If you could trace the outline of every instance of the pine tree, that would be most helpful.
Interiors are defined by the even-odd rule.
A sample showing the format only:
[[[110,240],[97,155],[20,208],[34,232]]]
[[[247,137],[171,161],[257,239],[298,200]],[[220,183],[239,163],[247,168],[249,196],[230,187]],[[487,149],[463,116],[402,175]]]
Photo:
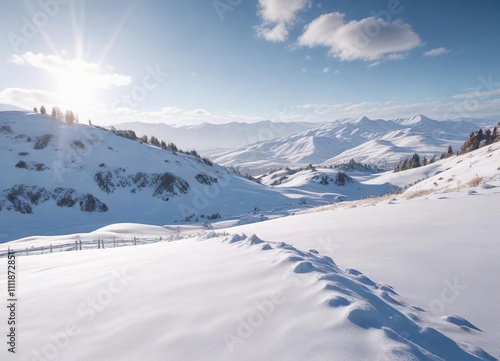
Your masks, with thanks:
[[[149,141],[151,145],[155,146],[160,147],[160,145],[161,145],[159,140],[157,140],[159,139],[153,136],[151,136]]]
[[[52,108],[52,111],[51,116],[58,119],[63,120],[64,120],[64,115],[60,109],[56,106]]]
[[[421,166],[420,159],[419,155],[416,152],[412,157],[410,163],[410,168],[408,169],[416,168]]]
[[[350,178],[346,173],[342,172],[338,172],[336,176],[335,183],[340,186],[344,186],[349,179],[350,181]]]
[[[445,159],[453,155],[453,150],[451,145],[449,145],[446,151],[447,152],[442,153],[440,159]]]
[[[74,124],[76,119],[74,113],[70,110],[66,110],[64,117],[64,120],[69,124]]]
[[[492,133],[490,129],[487,129],[484,134],[485,140],[485,145],[487,145],[491,144],[493,140],[492,139]]]
[[[44,115],[48,114],[47,113],[46,109],[43,104],[40,108],[40,114]]]
[[[197,158],[200,158],[199,154],[195,151],[197,150],[192,149],[194,150],[189,151],[187,154],[193,156]]]

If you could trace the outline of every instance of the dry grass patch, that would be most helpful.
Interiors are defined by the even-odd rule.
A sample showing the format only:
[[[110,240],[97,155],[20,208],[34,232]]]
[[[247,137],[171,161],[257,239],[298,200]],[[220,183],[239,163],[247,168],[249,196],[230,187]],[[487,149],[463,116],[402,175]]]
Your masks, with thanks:
[[[476,187],[480,186],[480,185],[483,181],[483,177],[475,176],[477,177],[475,177],[468,181],[467,185],[471,187]]]
[[[435,191],[431,189],[419,189],[421,190],[417,190],[404,193],[404,198],[408,200],[427,195],[434,193]]]

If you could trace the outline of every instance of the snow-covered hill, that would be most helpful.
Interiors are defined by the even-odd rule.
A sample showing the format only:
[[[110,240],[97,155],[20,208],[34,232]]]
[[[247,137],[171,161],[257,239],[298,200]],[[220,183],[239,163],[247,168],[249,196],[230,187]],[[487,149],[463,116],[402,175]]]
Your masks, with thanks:
[[[253,174],[260,174],[275,168],[296,165],[319,164],[334,164],[343,163],[353,159],[359,162],[375,164],[389,168],[393,167],[399,160],[410,156],[417,151],[426,156],[438,155],[445,151],[448,145],[456,147],[462,144],[470,132],[477,129],[479,120],[475,122],[457,121],[436,121],[421,115],[406,119],[386,120],[371,120],[365,117],[356,120],[348,119],[338,120],[331,123],[290,136],[254,144],[239,149],[214,156],[213,159],[221,165],[231,165]]]
[[[296,169],[288,168],[272,172],[259,178],[263,184],[279,189],[285,194],[291,195],[295,192],[323,194],[324,199],[330,199],[332,203],[347,200],[355,200],[396,191],[399,187],[387,182],[377,182],[372,180],[380,177],[370,172],[365,172],[353,171],[345,172],[341,170],[327,167],[307,167]]]
[[[23,109],[19,107],[13,105],[7,104],[0,104],[0,111],[26,111],[26,109]]]
[[[233,122],[225,124],[220,124],[204,123],[197,125],[187,125],[175,126],[164,124],[154,124],[138,122],[129,122],[116,125],[116,129],[131,130],[136,132],[138,136],[146,135],[149,136],[153,135],[168,142],[172,142],[182,149],[190,150],[195,148],[201,154],[209,156],[215,153],[241,147],[258,142],[265,141],[298,133],[317,126],[315,123],[301,122],[283,122],[262,121],[253,123]]]
[[[0,165],[2,169],[0,176],[0,241],[36,234],[52,234],[86,230],[116,222],[141,222],[159,224],[189,220],[202,222],[223,217],[231,217],[252,213],[255,209],[268,210],[286,206],[299,208],[299,201],[289,198],[277,191],[248,180],[204,159],[143,144],[95,127],[78,124],[70,125],[47,116],[13,111],[0,113]]]
[[[370,185],[390,184],[397,187],[407,188],[402,196],[434,193],[439,192],[451,192],[465,190],[471,187],[491,181],[500,179],[500,143],[498,142],[459,156],[454,155],[450,157],[428,165],[396,173],[392,172],[386,172],[358,178],[366,186]]]

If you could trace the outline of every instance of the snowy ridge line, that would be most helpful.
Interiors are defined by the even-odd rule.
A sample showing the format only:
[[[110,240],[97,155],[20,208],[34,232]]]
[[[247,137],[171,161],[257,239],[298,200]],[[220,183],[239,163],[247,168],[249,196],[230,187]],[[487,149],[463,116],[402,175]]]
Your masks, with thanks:
[[[276,250],[287,255],[280,257],[281,264],[289,265],[289,272],[294,272],[292,289],[306,283],[304,278],[314,277],[317,282],[322,284],[322,290],[310,296],[317,298],[316,305],[329,307],[333,319],[342,320],[345,325],[351,323],[362,329],[369,331],[378,331],[394,343],[384,352],[374,357],[375,360],[393,359],[393,357],[433,361],[440,361],[449,359],[471,361],[498,360],[481,348],[467,343],[457,342],[434,327],[455,325],[457,332],[469,333],[482,331],[460,316],[448,316],[437,318],[419,306],[407,304],[399,298],[399,294],[389,285],[376,283],[356,269],[342,269],[328,256],[323,256],[316,250],[303,251],[284,242],[266,242],[254,234],[249,237],[242,233],[222,237],[221,241],[231,244],[239,244],[251,247],[260,247],[260,250],[271,252]],[[231,352],[244,340],[235,335],[225,334],[224,339]],[[221,238],[216,232],[206,232],[200,239]],[[293,290],[289,289],[282,292],[284,297]]]

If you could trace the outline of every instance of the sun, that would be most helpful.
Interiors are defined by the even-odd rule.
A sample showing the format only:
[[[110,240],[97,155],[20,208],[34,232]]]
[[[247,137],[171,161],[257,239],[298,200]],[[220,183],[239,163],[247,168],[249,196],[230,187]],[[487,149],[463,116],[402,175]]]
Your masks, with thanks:
[[[57,75],[57,83],[58,93],[62,96],[63,100],[69,107],[74,108],[75,111],[87,109],[93,105],[96,97],[94,95],[96,91],[95,82],[92,75],[78,69],[74,69]]]

